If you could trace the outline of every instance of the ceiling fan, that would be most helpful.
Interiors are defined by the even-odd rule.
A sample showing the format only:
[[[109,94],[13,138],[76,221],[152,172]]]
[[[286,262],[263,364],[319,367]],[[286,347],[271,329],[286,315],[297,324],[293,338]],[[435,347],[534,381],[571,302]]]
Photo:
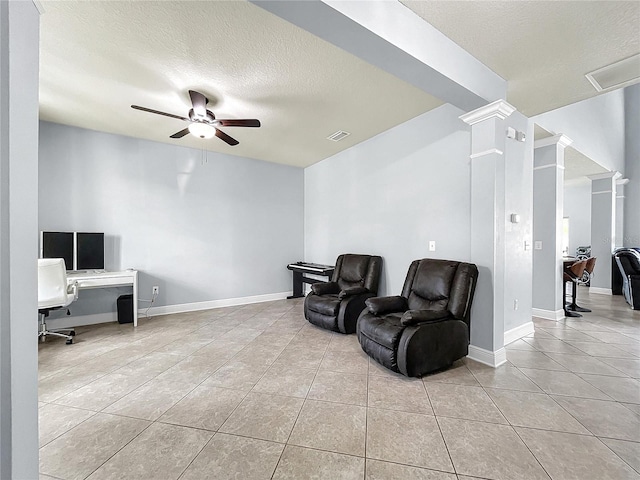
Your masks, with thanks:
[[[136,105],[131,105],[132,108],[139,110],[170,117],[182,120],[189,123],[188,127],[170,136],[170,138],[181,138],[190,133],[195,136],[202,138],[212,138],[214,135],[232,146],[240,144],[237,140],[217,128],[220,127],[261,127],[260,121],[256,119],[217,119],[211,111],[206,108],[208,101],[207,97],[200,92],[189,90],[189,93],[193,108],[188,111],[188,118]]]

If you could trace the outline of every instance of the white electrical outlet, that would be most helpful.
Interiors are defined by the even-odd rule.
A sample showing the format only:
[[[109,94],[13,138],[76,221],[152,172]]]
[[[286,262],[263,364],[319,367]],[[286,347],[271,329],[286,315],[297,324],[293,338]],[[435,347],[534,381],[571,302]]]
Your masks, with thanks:
[[[152,295],[158,295],[159,293],[159,287],[157,286],[153,286],[152,289]]]
[[[543,242],[541,241],[535,241],[534,244],[534,249],[537,250],[542,250],[543,248]]]
[[[434,241],[429,241],[429,245],[428,247],[429,251],[435,251],[436,249],[436,242]]]

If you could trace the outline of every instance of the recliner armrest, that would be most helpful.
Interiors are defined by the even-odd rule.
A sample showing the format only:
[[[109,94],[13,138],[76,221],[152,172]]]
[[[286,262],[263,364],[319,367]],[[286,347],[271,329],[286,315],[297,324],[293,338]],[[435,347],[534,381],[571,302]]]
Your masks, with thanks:
[[[401,296],[388,296],[386,297],[375,297],[367,299],[365,303],[368,309],[372,314],[379,315],[392,312],[402,312],[406,311],[408,307],[406,298]]]
[[[320,283],[315,283],[311,285],[311,289],[314,294],[319,295],[332,294],[336,294],[340,293],[340,288],[338,282],[318,282]]]
[[[368,293],[369,291],[367,288],[363,287],[352,287],[343,290],[339,292],[338,298],[341,300],[349,296],[357,295],[359,294]]]
[[[451,314],[445,310],[406,310],[400,320],[402,324],[406,326],[415,325],[421,323],[433,323],[451,318]]]

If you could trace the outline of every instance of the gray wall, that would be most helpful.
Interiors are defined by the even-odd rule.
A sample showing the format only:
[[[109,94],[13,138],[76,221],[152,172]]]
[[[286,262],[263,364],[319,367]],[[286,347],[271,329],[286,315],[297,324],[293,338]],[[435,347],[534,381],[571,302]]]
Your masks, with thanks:
[[[37,350],[37,272],[35,258],[37,254],[37,209],[38,145],[36,141],[38,128],[38,81],[39,13],[32,1],[2,1],[0,5],[0,254],[0,479],[33,479],[38,477]]]
[[[340,253],[360,253],[381,255],[384,259],[383,274],[379,295],[400,294],[409,264],[415,259],[430,257],[468,261],[470,253],[470,191],[469,128],[457,117],[464,112],[450,105],[444,105],[305,169],[305,260],[322,263],[333,263]],[[427,251],[429,240],[436,240],[436,252]]]
[[[149,299],[153,284],[161,288],[155,307],[283,292],[291,290],[291,274],[286,268],[287,263],[303,258],[303,170],[298,168],[115,135],[50,123],[42,122],[40,134],[40,203],[39,226],[41,230],[84,231],[105,232],[106,268],[114,270],[132,267],[139,270],[139,297]],[[113,310],[119,289],[109,295],[102,290],[82,291],[71,311],[75,314],[94,313],[101,310]]]
[[[625,177],[631,181],[624,187],[625,199],[624,238],[623,245],[629,247],[640,247],[640,133],[640,83],[624,89],[625,101]]]
[[[563,217],[569,217],[569,255],[575,256],[577,246],[586,246],[591,245],[591,182],[586,179],[584,181],[565,183],[564,188],[564,204]]]
[[[617,90],[532,117],[535,123],[554,133],[563,133],[573,140],[572,147],[578,150],[597,163],[609,170],[624,173],[625,167],[625,155],[624,151],[625,137],[624,115],[625,103],[623,90]]]

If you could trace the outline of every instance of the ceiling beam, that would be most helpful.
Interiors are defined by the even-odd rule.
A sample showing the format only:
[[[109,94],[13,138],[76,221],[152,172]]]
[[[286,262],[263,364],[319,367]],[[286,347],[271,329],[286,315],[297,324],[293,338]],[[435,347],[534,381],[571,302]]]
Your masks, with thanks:
[[[421,89],[431,95],[466,111],[475,109],[495,100],[506,98],[507,82],[412,11],[397,1],[376,1],[367,2],[324,0],[249,0],[254,4],[274,14]]]

